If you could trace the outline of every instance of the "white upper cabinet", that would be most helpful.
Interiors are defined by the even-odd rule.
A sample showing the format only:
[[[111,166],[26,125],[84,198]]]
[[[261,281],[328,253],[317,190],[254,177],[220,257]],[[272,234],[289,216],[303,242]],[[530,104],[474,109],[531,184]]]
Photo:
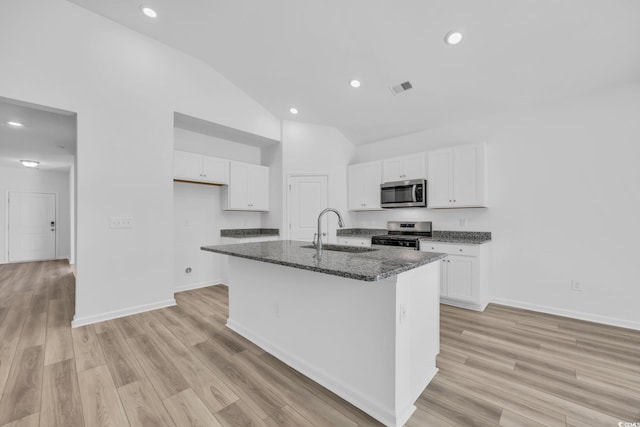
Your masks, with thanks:
[[[422,179],[426,177],[425,168],[424,153],[419,153],[413,155],[383,160],[383,182],[389,182],[416,179]]]
[[[429,152],[428,157],[428,208],[437,208],[486,207],[485,194],[485,172],[484,145],[467,145]]]
[[[348,210],[380,210],[380,185],[382,181],[381,176],[381,161],[368,163],[356,164],[348,166]]]
[[[269,194],[270,190],[269,181],[269,168],[264,166],[232,161],[230,162],[229,185],[222,193],[223,203],[226,203],[225,210],[262,211],[269,211]]]
[[[174,162],[173,175],[175,180],[181,180],[207,183],[224,184],[229,184],[229,160],[182,151],[174,150]]]

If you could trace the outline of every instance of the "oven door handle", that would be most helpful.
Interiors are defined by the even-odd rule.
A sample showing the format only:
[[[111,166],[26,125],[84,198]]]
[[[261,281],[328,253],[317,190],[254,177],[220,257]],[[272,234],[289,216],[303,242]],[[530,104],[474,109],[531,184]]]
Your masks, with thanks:
[[[415,184],[413,186],[412,196],[412,200],[413,202],[417,202],[417,192],[418,186],[419,185]]]

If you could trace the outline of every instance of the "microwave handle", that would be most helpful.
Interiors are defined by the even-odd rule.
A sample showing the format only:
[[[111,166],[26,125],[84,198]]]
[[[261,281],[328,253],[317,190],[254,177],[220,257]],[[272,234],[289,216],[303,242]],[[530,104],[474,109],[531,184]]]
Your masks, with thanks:
[[[417,202],[417,192],[418,186],[419,185],[415,184],[413,186],[412,196],[413,202]]]

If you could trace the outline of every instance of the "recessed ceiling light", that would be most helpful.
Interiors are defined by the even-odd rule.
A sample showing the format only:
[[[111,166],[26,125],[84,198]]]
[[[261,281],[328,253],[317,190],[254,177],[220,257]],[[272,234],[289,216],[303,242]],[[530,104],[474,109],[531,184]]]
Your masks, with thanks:
[[[361,84],[359,80],[355,80],[355,79],[350,81],[350,86],[354,88],[359,88]]]
[[[141,10],[144,15],[150,18],[156,18],[157,16],[157,12],[153,9],[149,7],[145,6],[141,6]]]
[[[445,42],[450,45],[455,45],[461,42],[461,41],[463,37],[462,33],[458,31],[451,31],[445,35]]]
[[[26,167],[28,167],[33,168],[38,166],[40,162],[31,160],[20,160],[21,163]]]
[[[8,121],[7,124],[14,127],[23,127],[23,124],[18,122],[12,121]]]
[[[292,107],[289,109],[290,113],[295,115],[299,112],[297,108],[293,107]]]

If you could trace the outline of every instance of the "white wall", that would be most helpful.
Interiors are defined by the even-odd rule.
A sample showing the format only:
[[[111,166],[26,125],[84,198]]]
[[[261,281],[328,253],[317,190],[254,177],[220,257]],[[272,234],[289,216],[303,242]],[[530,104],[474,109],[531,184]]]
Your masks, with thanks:
[[[261,151],[259,147],[234,142],[178,128],[174,128],[174,148],[180,150],[208,155],[221,158],[239,161],[256,164],[261,164]]]
[[[420,217],[433,220],[436,229],[455,229],[460,217],[468,218],[467,229],[492,231],[490,275],[491,293],[496,301],[631,327],[640,328],[638,272],[635,260],[637,243],[640,239],[640,191],[636,188],[640,182],[640,84],[594,94],[562,104],[506,114],[406,136],[359,147],[354,162],[366,161],[464,143],[483,142],[487,143],[489,209],[425,211]],[[383,226],[386,219],[401,213],[354,214],[356,224]],[[582,281],[585,291],[570,291],[570,280]]]
[[[25,0],[0,3],[0,39],[12,42],[0,44],[0,96],[78,112],[77,186],[77,292],[74,326],[173,303],[173,207],[172,157],[174,111],[273,139],[280,137],[280,122],[253,100],[206,64],[63,0]],[[109,216],[132,216],[135,222],[134,229],[109,229]]]
[[[70,192],[70,170],[50,171],[34,169],[0,167],[0,263],[7,262],[6,232],[7,228],[7,192],[30,192],[53,193],[57,194],[56,205],[57,226],[56,231],[56,258],[61,259],[69,259],[71,251],[71,215]]]
[[[348,140],[335,128],[289,121],[284,121],[282,134],[283,156],[283,172],[285,181],[288,175],[301,172],[310,173],[327,174],[329,178],[328,185],[328,206],[336,208],[342,213],[347,227],[352,226],[347,208],[347,165],[351,162],[355,149],[354,145]],[[337,217],[331,213],[329,217],[329,242],[335,242],[335,230],[337,226]],[[283,212],[286,212],[287,197],[285,192],[283,199]]]
[[[174,283],[177,290],[192,289],[201,286],[224,282],[221,262],[224,256],[199,250],[200,246],[220,244],[220,230],[230,228],[261,228],[263,213],[257,212],[223,211],[221,200],[221,187],[188,183],[174,182],[173,188],[174,236]],[[176,128],[174,132],[174,145],[176,149],[204,154],[248,163],[261,164],[261,148],[230,141]],[[187,267],[191,267],[192,271],[189,275],[184,272]]]

